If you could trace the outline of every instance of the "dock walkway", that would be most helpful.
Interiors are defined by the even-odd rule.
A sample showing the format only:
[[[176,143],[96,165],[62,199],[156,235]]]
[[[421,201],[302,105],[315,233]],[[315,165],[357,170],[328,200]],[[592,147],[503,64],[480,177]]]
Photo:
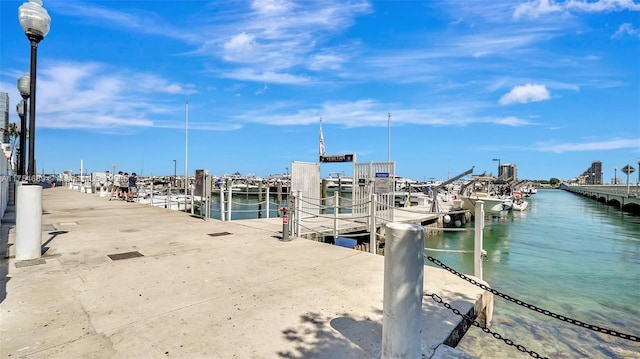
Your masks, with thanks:
[[[199,219],[184,213],[141,204],[107,200],[98,196],[58,187],[43,190],[42,240],[44,253],[40,259],[17,262],[13,256],[15,213],[9,209],[2,221],[0,242],[2,279],[0,283],[0,356],[4,358],[265,358],[379,358],[381,350],[383,279],[384,257],[298,238],[286,243],[279,240],[281,227],[259,220],[225,222]],[[423,301],[422,353],[425,358],[470,357],[443,344],[453,342],[465,332],[460,317],[426,297]],[[464,313],[481,312],[491,300],[489,294],[443,270],[425,266],[425,292],[435,293]]]

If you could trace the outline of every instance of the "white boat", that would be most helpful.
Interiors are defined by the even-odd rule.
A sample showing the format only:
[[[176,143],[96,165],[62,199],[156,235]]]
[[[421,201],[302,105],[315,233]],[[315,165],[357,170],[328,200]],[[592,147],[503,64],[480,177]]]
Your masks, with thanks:
[[[462,208],[466,209],[470,211],[474,211],[476,202],[480,200],[484,202],[484,211],[493,214],[500,214],[512,209],[513,205],[513,196],[498,195],[497,193],[500,193],[499,189],[494,185],[494,178],[489,176],[477,176],[472,178],[471,186],[464,193],[459,196],[462,200]]]
[[[484,208],[485,212],[489,212],[493,214],[497,214],[505,212],[511,210],[513,207],[513,202],[511,198],[507,197],[504,198],[491,196],[481,193],[477,192],[469,196],[459,196],[462,200],[462,208],[471,211],[475,211],[475,206],[477,201],[482,201],[484,204]]]
[[[341,172],[330,172],[328,177],[325,179],[326,185],[327,190],[331,190],[334,191],[340,189],[344,192],[352,191],[353,185],[353,179],[345,174]]]
[[[513,200],[512,198],[513,203],[512,210],[517,211],[523,211],[527,209],[528,207],[528,202],[523,199],[525,195],[523,192],[519,191],[514,191],[513,194]]]
[[[187,211],[191,210],[192,202],[191,196],[186,196],[182,194],[174,194],[169,196],[165,195],[152,195],[144,197],[138,198],[136,202],[143,204],[151,205],[172,210]]]

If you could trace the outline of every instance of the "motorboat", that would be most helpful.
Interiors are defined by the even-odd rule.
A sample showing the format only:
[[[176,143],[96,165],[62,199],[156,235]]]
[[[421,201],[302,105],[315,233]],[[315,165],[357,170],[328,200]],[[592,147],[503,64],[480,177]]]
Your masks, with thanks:
[[[526,196],[525,195],[522,191],[514,191],[512,195],[512,202],[513,200],[512,210],[517,211],[523,211],[527,209],[528,207],[528,202],[522,198]]]
[[[342,172],[330,172],[328,177],[323,181],[325,181],[327,190],[334,191],[339,189],[343,192],[348,192],[352,191],[353,185],[353,179]]]
[[[493,176],[474,176],[471,180],[470,186],[466,186],[464,193],[460,194],[459,196],[462,201],[462,208],[473,212],[475,209],[476,202],[481,201],[484,203],[484,211],[493,214],[499,214],[511,210],[513,207],[513,196],[507,194],[506,196],[507,190],[495,184]]]
[[[145,204],[168,209],[172,210],[187,211],[191,210],[192,205],[192,201],[191,196],[186,196],[182,194],[176,194],[168,195],[161,194],[157,195],[151,195],[143,197],[140,197],[135,201],[141,204]]]

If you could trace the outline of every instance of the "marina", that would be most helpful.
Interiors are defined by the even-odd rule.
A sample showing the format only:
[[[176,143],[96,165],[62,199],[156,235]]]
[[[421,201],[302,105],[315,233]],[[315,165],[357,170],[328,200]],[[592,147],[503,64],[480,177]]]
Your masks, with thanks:
[[[15,234],[11,229],[15,214],[11,209],[3,216],[2,237],[6,251],[1,265],[7,275],[0,309],[3,317],[0,347],[3,356],[30,358],[108,357],[146,358],[150,357],[263,358],[379,358],[382,347],[384,257],[305,239],[280,240],[282,224],[263,219],[230,221],[204,220],[184,213],[142,204],[107,200],[96,193],[81,192],[62,187],[43,189],[43,256],[33,260],[15,259]],[[461,317],[423,298],[420,346],[424,357],[469,357],[453,348],[467,329]],[[439,294],[466,314],[481,321],[490,320],[491,295],[441,269],[424,267],[424,290]]]
[[[484,279],[491,283],[491,287],[525,302],[565,316],[577,320],[629,334],[639,336],[640,300],[640,217],[564,190],[540,190],[530,201],[530,208],[524,212],[513,212],[506,218],[487,221],[484,233],[484,247],[488,254],[483,266]],[[491,329],[532,351],[549,358],[640,358],[640,343],[578,326],[542,314],[499,297],[494,297],[494,319]],[[426,254],[435,257],[459,271],[466,273],[472,271],[470,253],[459,253],[473,249],[473,233],[466,231],[453,231],[434,234],[426,240],[426,247],[452,250],[448,252],[426,250]],[[472,327],[457,348],[481,358],[509,357],[526,359],[529,355],[507,345],[501,340],[490,338],[478,328]],[[437,266],[433,263],[426,261],[426,265]]]
[[[374,182],[366,180],[355,186],[341,174],[334,180],[320,180],[317,193],[322,197],[306,197],[294,184],[282,179],[273,183],[247,178],[224,179],[203,177],[205,185],[203,192],[185,192],[181,183],[144,178],[132,203],[111,200],[108,184],[97,189],[75,182],[45,191],[65,191],[92,198],[102,203],[89,206],[121,206],[135,218],[134,212],[146,208],[189,218],[219,229],[210,231],[210,237],[226,237],[236,232],[271,233],[270,237],[280,242],[303,241],[331,248],[340,247],[351,252],[385,257],[387,240],[386,225],[392,223],[407,223],[425,228],[424,265],[468,284],[481,295],[471,306],[470,316],[477,317],[476,325],[492,324],[482,329],[467,324],[454,312],[449,313],[460,323],[450,328],[446,338],[436,335],[438,343],[422,349],[430,357],[438,358],[437,350],[461,350],[455,356],[495,357],[527,355],[546,358],[582,356],[597,358],[638,358],[638,337],[626,320],[639,316],[633,304],[639,300],[637,274],[632,268],[640,262],[635,256],[639,251],[637,218],[619,210],[628,207],[601,195],[582,197],[567,190],[539,190],[502,182],[490,176],[473,176],[467,180],[461,179],[471,173],[472,169],[446,182],[425,184],[405,179],[395,184],[391,195],[374,193]],[[620,294],[619,285],[631,289],[616,298],[598,299],[605,288],[593,288],[596,292],[585,291],[581,283],[609,269],[585,267],[583,259],[568,267],[562,252],[578,251],[562,242],[569,242],[578,247],[573,230],[580,240],[603,225],[598,223],[592,230],[578,222],[576,227],[555,220],[577,217],[575,201],[591,201],[595,213],[603,209],[616,213],[635,230],[628,239],[618,239],[630,247],[619,254],[607,252],[610,247],[601,246],[601,256],[622,255],[622,259],[615,260],[617,276],[594,281],[598,285],[613,286],[610,292]],[[423,307],[445,311],[451,300],[425,288]],[[57,236],[69,233],[64,227],[76,221],[59,219],[51,225],[49,244]],[[65,252],[49,247],[38,264],[45,264]],[[378,345],[372,342],[369,348],[354,357],[377,357]],[[576,328],[552,321],[559,318],[569,318],[570,323],[583,323]],[[143,226],[120,229],[126,236],[142,230]],[[537,323],[539,312],[553,313],[554,317]],[[505,298],[514,299],[533,312],[528,314]],[[484,229],[476,229],[478,213],[483,213]],[[590,263],[609,263],[598,257],[593,257]],[[576,286],[566,285],[567,278],[576,278]],[[590,258],[592,250],[574,257]],[[7,253],[11,260],[12,243],[9,239]],[[147,246],[164,245],[168,243],[151,241]],[[591,330],[588,341],[580,330]],[[425,329],[426,336],[433,336],[433,328]],[[474,212],[479,203],[486,211]],[[555,228],[566,230],[565,234],[556,234]],[[560,269],[551,269],[556,262],[561,264]],[[527,257],[519,257],[523,247]],[[141,253],[135,244],[133,253]],[[363,195],[363,188],[371,190]],[[494,301],[501,306],[494,309]],[[553,277],[564,278],[554,282]],[[465,201],[474,198],[470,205]]]

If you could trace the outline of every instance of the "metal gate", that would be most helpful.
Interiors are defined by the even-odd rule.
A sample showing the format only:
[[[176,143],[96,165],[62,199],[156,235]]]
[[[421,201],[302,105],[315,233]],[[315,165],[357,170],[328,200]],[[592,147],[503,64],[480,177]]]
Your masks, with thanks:
[[[296,196],[300,195],[301,198],[298,199],[299,208],[297,208],[300,218],[306,218],[316,216],[320,214],[320,185],[321,181],[320,172],[320,167],[319,163],[298,162],[294,161],[291,165],[291,187],[290,194]]]
[[[395,162],[372,162],[368,163],[354,163],[353,212],[355,216],[369,215],[370,208],[367,204],[370,200],[371,194],[377,193],[377,203],[375,207],[376,214],[376,220],[380,223],[389,222],[393,221],[393,211],[395,200]],[[382,176],[387,175],[390,182],[390,190],[383,193],[376,191],[375,185],[377,176]]]

